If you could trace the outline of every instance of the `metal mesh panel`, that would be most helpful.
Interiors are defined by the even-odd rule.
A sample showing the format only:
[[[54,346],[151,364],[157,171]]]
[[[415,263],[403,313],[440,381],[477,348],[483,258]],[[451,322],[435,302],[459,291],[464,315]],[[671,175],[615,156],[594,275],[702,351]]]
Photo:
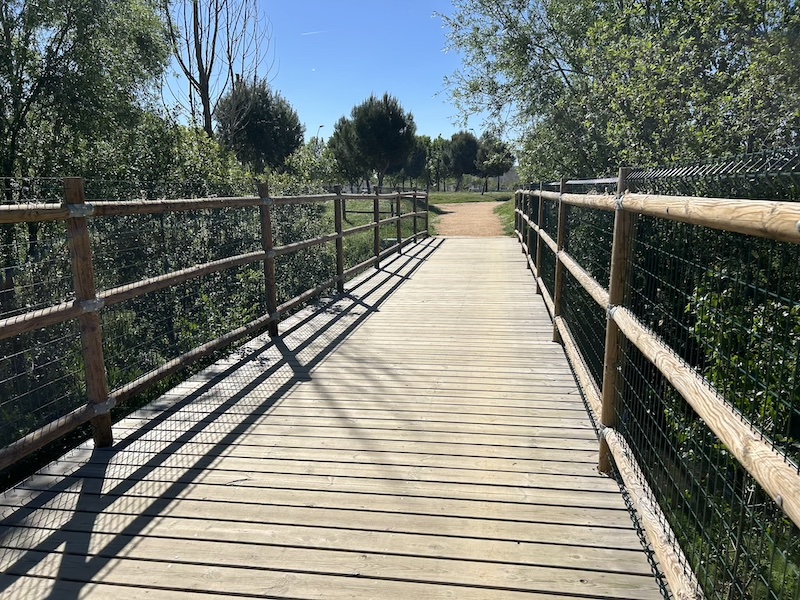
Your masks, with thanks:
[[[263,312],[263,272],[259,263],[213,274],[123,302],[107,308],[101,312],[105,360],[110,389],[116,389],[199,345],[212,340],[250,321]]]
[[[634,169],[626,180],[633,191],[653,193],[735,198],[765,199],[793,201],[800,199],[800,146],[730,157],[714,158],[701,163],[646,169]]]
[[[610,276],[611,251],[613,238],[614,212],[604,211],[571,205],[567,205],[567,234],[564,248],[586,271],[590,273],[599,284],[607,289]]]
[[[555,285],[555,269],[556,259],[551,249],[542,241],[543,246],[542,251],[542,267],[540,275],[545,284],[545,286],[552,296]],[[558,225],[558,208],[556,202],[544,200],[543,220],[539,227],[544,230],[553,240],[556,240]]]
[[[47,424],[86,403],[86,398],[80,335],[77,320],[0,341],[0,440],[0,448]]]
[[[795,544],[798,532],[775,504],[719,443],[714,435],[656,369],[631,345],[623,350],[620,388],[616,389],[619,406],[617,417],[619,430],[626,439],[633,460],[644,467],[642,473],[658,501],[688,562],[708,597],[716,599],[751,598],[759,600],[797,598],[800,593],[800,548]]]
[[[632,260],[632,276],[629,303],[633,311],[690,365],[703,374],[711,385],[784,455],[796,464],[800,461],[800,316],[800,247],[677,223],[642,217],[638,224],[637,241]]]
[[[563,282],[562,313],[569,327],[575,342],[598,388],[602,388],[606,321],[606,313],[569,272],[565,271]]]

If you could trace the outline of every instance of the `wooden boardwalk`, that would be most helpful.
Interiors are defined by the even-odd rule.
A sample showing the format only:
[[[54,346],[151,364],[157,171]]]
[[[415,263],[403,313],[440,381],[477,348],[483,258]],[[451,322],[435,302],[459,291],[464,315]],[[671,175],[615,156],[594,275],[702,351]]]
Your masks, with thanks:
[[[597,441],[561,347],[550,341],[552,326],[516,243],[510,239],[433,239],[352,283],[348,296],[300,313],[282,325],[281,339],[260,338],[121,423],[115,430],[118,441],[112,450],[80,448],[0,498],[0,597],[12,599],[261,597],[278,598],[410,598],[507,599],[602,598],[655,599],[661,596],[616,484],[596,473]]]

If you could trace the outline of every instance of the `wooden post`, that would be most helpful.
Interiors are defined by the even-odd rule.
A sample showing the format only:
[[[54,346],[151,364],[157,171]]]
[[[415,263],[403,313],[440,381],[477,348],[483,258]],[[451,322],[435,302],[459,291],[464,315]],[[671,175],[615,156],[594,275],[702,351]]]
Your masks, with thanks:
[[[536,252],[536,257],[535,261],[538,279],[542,277],[542,259],[544,246],[544,242],[540,235],[537,235]],[[544,199],[540,194],[539,199],[536,223],[541,233],[542,224],[544,217]],[[541,286],[537,280],[537,293],[542,294]],[[540,188],[540,192],[543,188],[543,184]]]
[[[380,243],[381,239],[380,234],[380,224],[379,226],[380,218],[379,192],[376,188],[375,196],[373,200],[373,214],[375,226],[374,225],[373,248],[376,261],[375,265],[376,269],[380,269],[379,257],[381,248],[380,247]]]
[[[335,190],[337,195],[334,206],[335,229],[337,236],[335,243],[336,253],[337,290],[339,294],[344,294],[344,241],[342,236],[343,228],[343,217],[344,201],[341,195],[341,185],[336,185]]]
[[[526,244],[528,248],[529,257],[535,258],[535,249],[533,248],[534,238],[534,234],[535,232],[531,224],[526,224],[524,231]],[[528,192],[528,200],[526,216],[528,217],[528,223],[532,223],[534,219],[533,214],[533,197],[535,197]],[[538,282],[537,284],[537,290],[538,288]]]
[[[90,421],[92,428],[95,447],[109,447],[113,444],[108,386],[103,353],[101,324],[98,311],[101,307],[96,294],[92,256],[85,207],[84,182],[82,178],[67,178],[63,181],[65,203],[71,215],[66,221],[67,227],[69,251],[76,301],[86,310],[78,318],[80,325],[88,405],[94,407],[96,415]]]
[[[521,192],[516,191],[514,195],[514,206],[515,210],[514,215],[514,225],[515,233],[521,234],[521,229],[520,222],[521,222],[520,215],[516,212],[521,209]]]
[[[269,336],[278,337],[277,297],[274,247],[271,212],[272,203],[269,193],[269,186],[267,182],[258,184],[259,197],[264,201],[260,207],[262,242],[262,248],[267,255],[264,262],[265,280],[265,292],[268,315],[275,315],[275,320],[268,325]]]
[[[615,212],[610,271],[609,296],[609,309],[622,304],[629,278],[629,260],[637,214],[624,211],[619,203]],[[616,323],[609,317],[607,321],[605,340],[603,382],[601,400],[602,405],[600,418],[602,427],[616,428],[618,415],[617,390],[620,378],[619,365],[623,337]],[[605,438],[601,436],[600,446],[599,469],[602,473],[611,474],[611,455]],[[627,189],[627,179],[630,169],[620,167],[617,186],[618,201]]]
[[[398,248],[397,252],[400,254],[402,253],[402,249],[401,245],[402,241],[402,219],[400,218],[402,213],[402,205],[401,207],[402,197],[400,192],[398,188],[396,199],[396,215],[398,219],[396,225],[396,233]]]
[[[563,287],[564,273],[564,265],[556,253],[556,266],[553,298],[554,310],[553,341],[559,343],[563,343],[558,329],[555,324],[555,318],[561,316],[562,312]],[[567,206],[560,196],[558,207],[557,248],[559,252],[563,250],[566,242],[567,226]],[[559,193],[563,196],[566,189],[566,178],[561,177]]]
[[[418,232],[418,218],[416,214],[418,210],[417,191],[415,188],[413,191],[412,207],[413,215],[413,225],[414,241],[416,241],[416,236]]]
[[[430,213],[429,198],[429,193],[427,190],[425,193],[425,215],[424,222],[426,235],[430,235],[429,218]]]

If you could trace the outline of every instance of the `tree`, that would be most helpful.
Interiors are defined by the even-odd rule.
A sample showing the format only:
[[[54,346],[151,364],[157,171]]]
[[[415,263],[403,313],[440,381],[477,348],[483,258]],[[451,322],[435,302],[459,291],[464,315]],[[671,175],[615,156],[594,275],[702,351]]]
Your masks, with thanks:
[[[470,132],[462,131],[452,135],[448,150],[450,171],[456,176],[456,191],[460,190],[464,174],[478,174],[478,169],[476,163],[478,151],[478,139]]]
[[[525,147],[520,157],[522,176],[528,180],[551,179],[565,174],[580,177],[611,171],[619,164],[646,165],[797,144],[800,139],[800,54],[797,49],[800,15],[795,2],[768,0],[762,3],[719,0],[674,3],[571,0],[454,0],[455,12],[445,18],[450,46],[465,56],[462,68],[446,81],[454,97],[465,114],[487,110],[493,120],[506,121],[524,132]]]
[[[410,179],[412,183],[424,174],[425,170],[430,139],[428,136],[416,136],[414,142],[412,149],[403,167],[393,172],[398,174],[402,182],[402,186],[404,189],[406,178]]]
[[[333,133],[329,141],[328,145],[333,155],[336,165],[336,172],[350,184],[351,188],[358,187],[361,181],[366,179],[369,187],[369,167],[357,141],[355,128],[353,122],[345,117],[341,117],[334,127]]]
[[[508,145],[491,132],[487,131],[480,137],[476,163],[478,174],[484,178],[484,184],[482,188],[482,194],[488,190],[488,177],[498,177],[498,192],[499,190],[499,177],[509,171],[514,164],[514,157]]]
[[[220,99],[215,112],[217,122],[220,142],[233,151],[241,162],[250,164],[256,172],[262,172],[265,167],[280,169],[288,157],[303,144],[304,129],[295,110],[291,106],[279,93],[272,91],[266,81],[261,80],[252,85],[244,81],[237,82],[228,94]]]
[[[428,154],[426,168],[428,173],[429,181],[428,186],[431,187],[434,180],[435,181],[437,191],[441,191],[441,180],[445,179],[445,190],[446,188],[446,179],[450,172],[450,156],[449,149],[450,141],[439,136],[434,141],[433,139],[428,147]]]
[[[178,73],[186,79],[186,90],[170,89],[171,94],[190,115],[193,122],[202,122],[202,127],[209,136],[213,136],[213,115],[220,98],[229,94],[233,86],[239,82],[246,82],[255,87],[258,75],[263,76],[269,53],[270,28],[268,19],[260,12],[258,0],[162,0],[169,36]]]
[[[353,127],[354,141],[363,160],[369,170],[374,170],[377,174],[379,188],[382,187],[385,174],[391,170],[401,168],[405,163],[414,145],[416,126],[412,115],[404,111],[397,99],[385,93],[382,98],[372,96],[361,104],[354,107],[351,113]]]
[[[166,33],[152,3],[147,0],[64,0],[56,4],[31,0],[6,0],[0,8],[0,153],[0,177],[37,173],[51,175],[51,168],[67,153],[80,147],[81,140],[101,132],[105,135],[117,128],[137,105],[138,101],[163,70],[167,56]]]

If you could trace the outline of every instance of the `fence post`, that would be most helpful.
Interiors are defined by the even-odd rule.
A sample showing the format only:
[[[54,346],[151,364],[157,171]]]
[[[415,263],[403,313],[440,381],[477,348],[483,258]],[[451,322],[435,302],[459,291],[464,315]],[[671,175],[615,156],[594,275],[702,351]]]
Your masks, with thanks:
[[[276,285],[276,274],[271,210],[272,206],[272,201],[269,194],[269,186],[267,182],[258,184],[259,197],[263,200],[260,206],[260,214],[262,241],[262,248],[267,255],[264,262],[265,280],[265,290],[267,309],[268,314],[274,317],[268,328],[270,336],[274,337],[278,336],[277,294]]]
[[[335,243],[336,251],[337,290],[339,294],[344,294],[344,251],[343,228],[343,219],[344,201],[341,195],[341,185],[336,185],[335,188],[336,197],[334,201],[334,209],[335,229],[337,236]]]
[[[514,198],[514,206],[515,210],[514,215],[514,226],[515,234],[520,235],[521,233],[521,229],[520,225],[521,221],[520,216],[517,211],[521,209],[521,191],[515,191]]]
[[[539,228],[539,234],[537,235],[536,252],[536,257],[535,262],[537,274],[537,293],[542,294],[542,285],[539,284],[539,280],[542,276],[542,261],[544,241],[541,239],[542,224],[544,217],[544,199],[540,193],[539,199],[536,223]],[[543,190],[543,182],[540,186],[540,191]]]
[[[425,212],[424,223],[425,227],[426,237],[430,235],[429,218],[430,213],[429,196],[429,191],[425,191],[425,203],[424,201],[425,208]]]
[[[554,287],[553,300],[554,307],[553,316],[553,341],[559,343],[563,343],[559,332],[555,322],[556,317],[560,317],[562,313],[563,293],[564,266],[557,252],[556,257],[556,263]],[[557,245],[558,252],[562,251],[566,245],[567,225],[567,206],[563,201],[563,197],[566,187],[566,178],[562,177],[560,182],[558,206]]]
[[[528,248],[528,257],[535,260],[536,251],[533,247],[534,238],[533,237],[535,232],[532,225],[533,219],[533,203],[532,201],[534,196],[530,192],[526,192],[527,198],[527,208],[526,215],[528,219],[527,223],[524,228],[526,244]],[[534,280],[535,282],[535,277],[538,273],[534,275]],[[538,289],[538,282],[536,282],[537,287]],[[530,267],[530,260],[529,262],[529,269]]]
[[[376,269],[380,268],[379,256],[381,251],[380,244],[381,239],[380,234],[380,205],[379,190],[376,188],[375,196],[373,200],[374,233],[373,238],[373,249],[376,260],[375,265]]]
[[[620,200],[627,188],[627,177],[630,172],[630,168],[619,168],[617,188],[617,207],[615,212],[610,271],[609,294],[609,310],[623,302],[630,275],[629,259],[632,248],[634,230],[636,222],[636,214],[623,211]],[[623,337],[613,319],[608,316],[605,339],[603,381],[601,401],[602,405],[600,419],[602,427],[617,427],[618,406],[616,393],[621,375],[619,370],[620,356]],[[607,442],[601,436],[599,463],[599,470],[608,475],[611,471],[611,457]]]
[[[402,219],[400,218],[402,213],[402,205],[401,207],[402,198],[401,193],[399,187],[396,190],[396,215],[397,219],[396,226],[396,233],[398,248],[397,253],[402,255]]]
[[[95,447],[110,447],[113,442],[108,385],[104,361],[101,324],[98,311],[102,306],[96,294],[92,256],[85,205],[84,182],[82,178],[65,178],[63,182],[65,203],[69,209],[70,217],[66,222],[67,226],[69,253],[76,300],[86,311],[78,317],[81,333],[81,342],[84,364],[88,405],[94,408],[95,416],[90,421],[92,428]]]
[[[413,226],[414,242],[418,241],[417,240],[418,226],[418,221],[417,212],[418,208],[417,193],[416,187],[413,191],[412,207],[413,215]]]

